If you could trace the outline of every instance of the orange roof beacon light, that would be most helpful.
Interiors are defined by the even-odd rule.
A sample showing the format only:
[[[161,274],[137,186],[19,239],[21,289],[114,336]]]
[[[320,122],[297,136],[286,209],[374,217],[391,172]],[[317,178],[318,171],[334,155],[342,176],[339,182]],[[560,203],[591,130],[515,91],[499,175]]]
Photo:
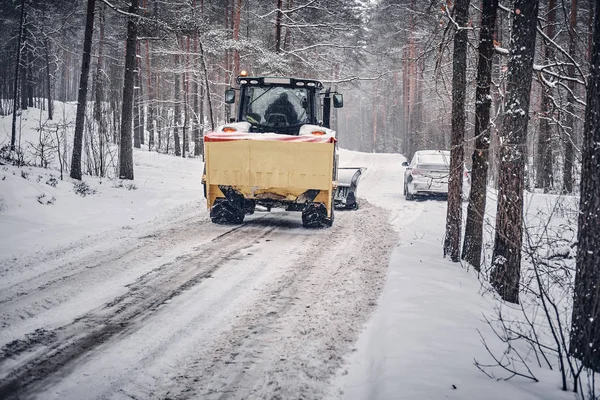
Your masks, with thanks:
[[[223,130],[223,132],[227,133],[236,132],[237,130],[236,128],[232,127],[224,127]]]
[[[248,76],[248,72],[246,70],[242,70],[239,75],[239,76],[243,77],[247,77]]]

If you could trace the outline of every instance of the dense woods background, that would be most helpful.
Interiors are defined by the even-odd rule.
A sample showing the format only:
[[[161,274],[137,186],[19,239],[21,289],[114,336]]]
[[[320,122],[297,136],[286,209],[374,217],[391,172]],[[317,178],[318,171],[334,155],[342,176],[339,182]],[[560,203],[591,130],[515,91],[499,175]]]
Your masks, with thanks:
[[[599,0],[376,0],[128,0],[0,0],[0,115],[13,117],[11,143],[2,143],[1,156],[44,167],[53,159],[76,180],[85,174],[133,179],[132,147],[183,157],[202,157],[202,135],[228,120],[232,112],[222,97],[242,69],[253,75],[287,75],[319,79],[345,96],[345,107],[333,115],[340,146],[349,150],[403,153],[409,160],[418,149],[452,149],[452,169],[460,174],[451,178],[444,252],[455,262],[462,258],[491,281],[503,300],[519,304],[525,277],[544,310],[549,326],[563,332],[573,323],[573,343],[559,335],[554,344],[565,383],[567,370],[577,383],[584,367],[600,370],[600,267],[598,221],[600,210],[598,128]],[[571,280],[559,288],[544,284],[536,267],[548,268],[548,261],[535,255],[564,243],[559,234],[554,243],[545,231],[544,244],[535,248],[522,216],[525,191],[580,196],[579,229],[570,246],[586,245],[575,266],[566,262],[559,267]],[[25,152],[19,138],[17,119],[29,107],[44,110],[38,142]],[[498,189],[498,210],[495,222],[492,259],[482,260],[486,189]],[[473,185],[468,204],[465,233],[461,255],[462,213],[459,184],[463,163],[473,170]],[[568,311],[555,312],[547,305],[564,295],[575,300],[573,319]],[[80,107],[75,125],[58,103],[78,102]],[[522,251],[530,272],[521,274]],[[571,364],[571,354],[584,364]],[[548,351],[537,342],[539,352]],[[551,227],[550,217],[543,222]]]
[[[292,75],[319,78],[346,95],[346,107],[336,119],[341,146],[352,150],[403,153],[409,158],[416,149],[450,147],[453,30],[452,3],[424,0],[384,0],[377,2],[326,0],[279,0],[267,1],[240,0],[139,0],[133,127],[134,146],[146,145],[149,150],[194,157],[202,153],[201,139],[203,132],[226,119],[230,112],[223,102],[223,90],[232,85],[241,68],[257,75]],[[555,191],[576,191],[585,98],[585,84],[591,47],[591,25],[594,0],[552,0],[540,4],[536,50],[527,145],[527,185]],[[49,99],[71,102],[78,99],[87,3],[80,0],[2,0],[0,39],[0,114],[12,113],[17,61],[19,65],[18,108],[43,107],[56,122]],[[129,1],[95,1],[88,98],[94,101],[88,106],[83,155],[84,174],[107,174],[107,143],[119,140]],[[466,154],[473,147],[475,79],[477,64],[477,41],[481,24],[481,5],[473,0],[469,8],[466,77]],[[498,51],[493,54],[491,95],[492,99],[491,160],[498,160],[497,119],[504,109],[508,56]],[[509,1],[499,9],[493,43],[499,49],[508,49],[511,30]],[[491,180],[495,183],[497,170],[490,167]]]

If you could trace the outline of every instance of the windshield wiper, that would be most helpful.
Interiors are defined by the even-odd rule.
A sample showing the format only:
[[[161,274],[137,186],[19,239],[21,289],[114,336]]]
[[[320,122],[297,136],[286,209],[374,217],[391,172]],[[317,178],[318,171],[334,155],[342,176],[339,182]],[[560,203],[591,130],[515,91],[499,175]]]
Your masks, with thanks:
[[[248,107],[263,96],[268,92],[276,86],[271,86],[260,95],[249,103],[247,107]]]

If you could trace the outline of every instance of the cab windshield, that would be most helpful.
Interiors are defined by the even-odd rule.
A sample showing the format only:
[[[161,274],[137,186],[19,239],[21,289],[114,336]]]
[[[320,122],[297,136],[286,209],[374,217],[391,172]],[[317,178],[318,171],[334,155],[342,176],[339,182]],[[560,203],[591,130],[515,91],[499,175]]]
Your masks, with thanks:
[[[309,115],[308,89],[304,88],[294,88],[277,86],[255,87],[251,86],[245,88],[243,106],[241,119],[248,122],[268,127],[290,127],[305,124],[310,122]]]

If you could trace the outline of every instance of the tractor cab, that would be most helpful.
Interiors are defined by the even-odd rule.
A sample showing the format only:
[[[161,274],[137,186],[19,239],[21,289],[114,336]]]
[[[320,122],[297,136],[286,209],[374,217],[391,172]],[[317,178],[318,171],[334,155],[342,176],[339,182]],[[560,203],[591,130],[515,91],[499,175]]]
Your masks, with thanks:
[[[323,85],[320,81],[307,79],[276,77],[249,77],[242,75],[236,79],[239,86],[239,97],[236,117],[229,122],[246,122],[250,125],[249,132],[272,132],[281,134],[298,135],[302,126],[307,125],[323,126],[329,129],[330,121],[331,98],[335,108],[343,107],[343,99],[341,94],[336,93],[332,95],[329,89],[324,90]],[[232,104],[236,102],[236,89],[228,89],[225,95],[225,103]]]

